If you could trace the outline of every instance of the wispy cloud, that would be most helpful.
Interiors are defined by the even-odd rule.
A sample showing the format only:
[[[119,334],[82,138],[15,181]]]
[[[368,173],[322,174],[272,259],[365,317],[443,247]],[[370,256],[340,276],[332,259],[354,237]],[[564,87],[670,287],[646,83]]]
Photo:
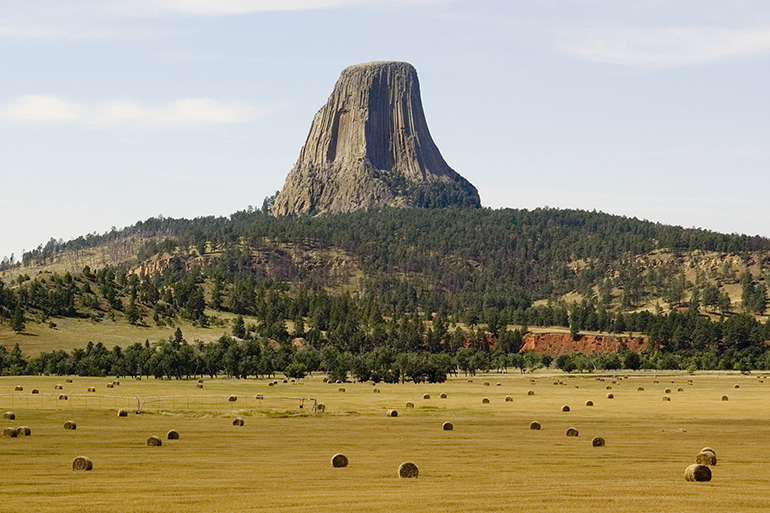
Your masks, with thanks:
[[[66,123],[76,123],[100,126],[112,126],[129,124],[151,126],[195,127],[202,125],[245,123],[264,116],[270,112],[266,109],[258,109],[242,102],[232,101],[221,102],[208,98],[198,98],[180,99],[164,106],[152,107],[136,102],[120,100],[92,105],[73,102],[53,96],[27,95],[18,98],[0,109],[0,119],[9,122],[57,124]]]
[[[701,26],[697,27],[643,28],[620,28],[601,31],[597,34],[572,37],[561,43],[561,48],[568,53],[588,60],[621,65],[658,68],[675,67],[731,58],[751,56],[770,52],[770,28],[757,29],[753,28],[740,29]]]
[[[126,12],[139,12],[144,14],[170,12],[193,15],[233,15],[272,11],[315,10],[361,5],[390,5],[401,6],[413,4],[429,4],[448,3],[453,0],[124,0],[117,8]]]

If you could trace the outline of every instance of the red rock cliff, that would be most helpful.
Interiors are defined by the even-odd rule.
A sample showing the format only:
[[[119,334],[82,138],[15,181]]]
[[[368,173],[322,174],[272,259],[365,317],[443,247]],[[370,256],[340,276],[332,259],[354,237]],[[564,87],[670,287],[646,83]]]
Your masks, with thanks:
[[[647,345],[647,338],[640,338],[622,337],[599,335],[583,335],[574,340],[569,333],[527,333],[523,338],[524,342],[520,351],[532,350],[537,353],[543,353],[555,357],[564,354],[573,354],[577,353],[588,354],[612,353],[619,352],[623,343],[629,349],[636,352],[642,351]]]

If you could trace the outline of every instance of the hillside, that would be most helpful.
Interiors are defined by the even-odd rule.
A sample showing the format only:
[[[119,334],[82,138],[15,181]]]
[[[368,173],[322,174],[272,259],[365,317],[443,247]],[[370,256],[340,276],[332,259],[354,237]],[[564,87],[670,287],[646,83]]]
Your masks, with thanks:
[[[595,212],[548,209],[385,209],[311,217],[270,217],[268,201],[262,210],[238,212],[227,218],[168,219],[152,218],[120,231],[63,242],[52,241],[24,255],[23,266],[4,271],[0,296],[0,340],[19,340],[14,331],[57,340],[45,327],[53,323],[59,332],[72,324],[72,335],[59,334],[61,340],[75,340],[77,332],[98,334],[99,330],[83,329],[84,323],[96,326],[124,325],[129,337],[105,336],[119,345],[163,335],[180,326],[202,341],[210,341],[232,329],[229,321],[240,314],[254,320],[239,338],[261,337],[283,343],[300,336],[316,349],[328,344],[354,352],[375,350],[384,344],[405,350],[454,351],[463,346],[485,351],[500,347],[509,352],[521,349],[521,336],[531,325],[579,333],[638,333],[656,342],[650,348],[699,351],[728,344],[754,348],[769,338],[765,322],[770,244],[768,239],[669,226]]]

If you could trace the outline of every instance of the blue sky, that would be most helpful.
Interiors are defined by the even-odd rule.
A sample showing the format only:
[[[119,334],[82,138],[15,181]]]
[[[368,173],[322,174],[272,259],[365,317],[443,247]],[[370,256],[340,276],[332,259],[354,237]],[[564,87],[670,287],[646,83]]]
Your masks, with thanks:
[[[255,205],[282,187],[308,132],[313,115],[325,102],[344,67],[375,60],[408,60],[418,69],[427,120],[433,137],[449,165],[478,187],[484,206],[581,208],[718,231],[770,235],[770,119],[770,4],[761,1],[463,0],[0,0],[0,257],[30,249],[52,237],[66,239],[128,225],[151,216],[190,217],[227,214]]]

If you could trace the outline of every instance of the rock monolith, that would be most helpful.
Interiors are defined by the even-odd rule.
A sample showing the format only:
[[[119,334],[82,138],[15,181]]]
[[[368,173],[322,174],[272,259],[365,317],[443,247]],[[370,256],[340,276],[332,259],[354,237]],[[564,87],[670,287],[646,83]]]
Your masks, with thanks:
[[[413,66],[404,62],[374,62],[352,66],[344,70],[326,104],[315,116],[307,139],[272,208],[273,215],[349,212],[359,209],[385,206],[442,207],[449,206],[480,207],[480,200],[476,188],[446,164],[430,134],[423,110],[417,73]]]

